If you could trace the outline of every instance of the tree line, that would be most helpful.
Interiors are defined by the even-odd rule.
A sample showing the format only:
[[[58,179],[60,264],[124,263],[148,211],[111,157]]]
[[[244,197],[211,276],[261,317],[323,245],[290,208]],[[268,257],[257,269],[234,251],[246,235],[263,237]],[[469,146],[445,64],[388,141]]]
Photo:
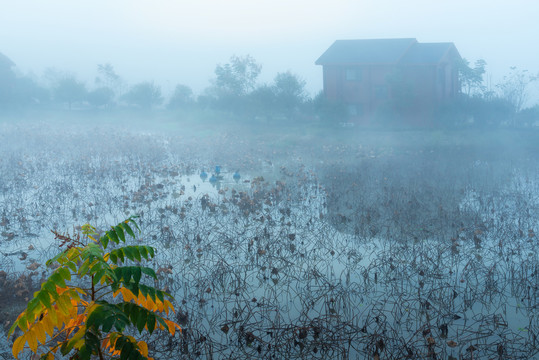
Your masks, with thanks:
[[[228,63],[216,65],[210,84],[198,97],[188,85],[178,83],[166,100],[160,86],[151,81],[145,81],[131,85],[119,75],[110,63],[97,64],[97,76],[90,86],[72,74],[48,68],[40,79],[34,76],[17,74],[15,64],[0,52],[0,111],[33,108],[60,107],[70,109],[93,109],[108,110],[116,108],[132,108],[146,111],[158,108],[172,111],[183,110],[212,109],[250,118],[279,119],[299,118],[346,122],[347,115],[346,104],[328,101],[322,91],[311,98],[305,88],[307,82],[289,71],[277,73],[271,84],[260,84],[258,79],[263,66],[250,56],[232,56]],[[495,127],[504,125],[519,126],[535,125],[539,119],[539,104],[529,106],[532,87],[537,84],[539,76],[515,67],[498,83],[493,85],[485,79],[487,62],[481,59],[472,64],[464,58],[458,67],[461,92],[455,100],[440,105],[434,115],[436,121],[446,126],[458,126]]]
[[[446,104],[440,109],[441,121],[448,121],[448,125],[462,126],[470,123],[479,128],[506,126],[536,126],[539,121],[539,102],[529,106],[534,87],[538,85],[539,74],[533,74],[527,70],[510,67],[509,72],[497,83],[493,84],[489,78],[485,79],[486,75],[486,61],[482,59],[475,61],[473,65],[465,58],[458,64],[459,80],[461,84],[461,93],[452,103]]]
[[[199,108],[210,108],[248,115],[258,116],[263,114],[275,116],[290,116],[298,112],[311,100],[305,88],[307,82],[289,71],[278,73],[271,84],[259,84],[258,80],[262,67],[252,56],[231,56],[229,63],[216,65],[214,76],[210,85],[197,98],[189,85],[177,84],[169,98],[165,99],[160,86],[151,81],[145,81],[130,85],[119,75],[111,64],[98,64],[94,84],[89,86],[75,75],[50,68],[46,70],[41,80],[29,75],[17,75],[14,69],[16,65],[0,53],[0,82],[0,105],[4,109],[21,109],[29,107],[52,106],[61,106],[68,109],[109,109],[121,107],[130,107],[145,110],[163,108],[171,110]]]

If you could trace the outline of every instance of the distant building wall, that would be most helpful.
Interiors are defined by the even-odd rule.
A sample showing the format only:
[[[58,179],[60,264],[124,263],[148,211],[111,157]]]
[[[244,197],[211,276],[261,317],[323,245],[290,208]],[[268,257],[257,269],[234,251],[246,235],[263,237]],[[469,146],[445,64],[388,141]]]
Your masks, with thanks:
[[[328,100],[344,104],[347,109],[349,120],[368,124],[373,118],[382,113],[396,112],[402,115],[416,115],[421,116],[443,103],[455,98],[460,90],[456,61],[461,57],[452,43],[418,44],[415,40],[403,39],[389,42],[382,40],[378,43],[374,40],[343,42],[337,41],[316,63],[323,66],[323,83],[325,96]],[[375,52],[372,56],[390,59],[384,63],[354,63],[352,58],[363,58],[371,56],[367,51],[366,55],[356,50],[364,46]],[[398,48],[403,53],[400,57],[395,55],[394,46],[410,41],[412,46]],[[385,45],[391,45],[387,50]],[[339,63],[341,56],[343,61]]]

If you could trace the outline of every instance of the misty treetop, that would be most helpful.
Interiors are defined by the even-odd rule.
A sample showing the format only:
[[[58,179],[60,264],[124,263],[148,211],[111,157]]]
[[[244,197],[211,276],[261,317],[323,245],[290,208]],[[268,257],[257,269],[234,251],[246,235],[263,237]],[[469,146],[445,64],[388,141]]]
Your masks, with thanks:
[[[211,110],[217,114],[222,113],[250,121],[261,119],[274,121],[280,119],[319,121],[334,124],[349,122],[350,110],[346,104],[325,99],[323,92],[311,97],[306,90],[306,81],[290,71],[278,72],[271,83],[259,83],[259,77],[264,67],[250,55],[238,56],[232,55],[227,63],[218,63],[206,89],[201,94],[195,94],[188,84],[178,83],[167,92],[163,92],[161,86],[151,81],[143,81],[130,85],[109,62],[96,65],[96,75],[92,84],[83,81],[75,74],[52,68],[46,69],[41,77],[31,74],[21,75],[12,59],[0,53],[0,113],[36,109],[82,111],[109,111],[126,109],[180,112],[192,112],[194,116],[202,111]],[[539,75],[514,67],[496,84],[491,84],[485,79],[487,62],[481,58],[472,64],[464,57],[458,65],[461,92],[453,101],[443,103],[432,111],[430,125],[437,127],[469,127],[492,128],[503,126],[524,127],[536,126],[539,121],[539,105],[532,95],[532,90],[537,86]],[[402,79],[395,75],[392,81],[394,93],[373,117],[369,126],[390,128],[406,126],[406,110],[409,106],[408,92]]]

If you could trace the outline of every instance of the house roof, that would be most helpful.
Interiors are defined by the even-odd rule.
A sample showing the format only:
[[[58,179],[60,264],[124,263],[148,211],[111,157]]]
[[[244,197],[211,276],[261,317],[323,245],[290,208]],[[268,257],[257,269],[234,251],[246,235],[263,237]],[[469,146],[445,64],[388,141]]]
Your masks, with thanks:
[[[13,66],[15,66],[15,63],[8,58],[8,57],[4,55],[0,52],[0,67],[10,68]]]
[[[458,54],[453,43],[418,43],[416,39],[412,38],[403,38],[399,39],[374,39],[352,40],[337,40],[322,54],[315,64],[320,65],[365,64],[433,64],[438,63],[452,48]]]
[[[412,65],[417,64],[436,64],[440,62],[447,54],[453,50],[454,50],[457,55],[458,53],[453,43],[417,43],[407,51],[398,63],[403,64]]]

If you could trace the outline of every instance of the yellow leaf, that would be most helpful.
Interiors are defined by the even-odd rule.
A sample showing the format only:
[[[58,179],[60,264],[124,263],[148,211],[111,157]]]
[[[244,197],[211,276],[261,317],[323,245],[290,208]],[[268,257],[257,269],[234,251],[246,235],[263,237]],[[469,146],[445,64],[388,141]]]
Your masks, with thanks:
[[[165,303],[166,310],[165,310],[168,316],[168,311],[169,307],[175,314],[175,310],[172,304],[169,300],[164,300],[164,305]]]
[[[52,337],[54,330],[54,326],[48,313],[45,313],[41,321],[43,325],[45,331],[48,335]]]
[[[86,332],[86,328],[85,326],[81,326],[78,331],[74,334],[70,341],[74,341],[74,348],[79,349],[80,349],[85,342],[84,338],[83,338]]]
[[[38,347],[37,339],[34,333],[34,329],[32,328],[27,332],[26,337],[30,348],[35,354],[37,351],[37,345]]]
[[[138,299],[137,303],[142,306],[146,307],[146,300],[142,293],[142,292],[139,291],[138,298]]]
[[[120,288],[113,293],[113,298],[117,298],[115,297],[120,293],[122,288]]]
[[[49,347],[49,351],[55,354],[56,354],[56,353],[60,347],[61,347],[62,343],[57,343],[59,344],[50,348]]]
[[[164,307],[163,302],[161,302],[156,296],[155,302],[155,306],[156,304],[157,309],[159,312],[163,312],[164,311]]]
[[[82,346],[85,345],[85,340],[86,339],[82,338],[80,339],[75,343],[74,348],[79,349],[81,349]]]
[[[181,332],[182,330],[180,326],[176,323],[172,321],[165,319],[165,323],[167,324],[168,328],[168,330],[172,336],[174,336],[176,328]]]
[[[148,357],[148,345],[143,341],[139,341],[137,344],[138,347],[141,353],[144,357]]]
[[[133,292],[132,292],[128,289],[124,287],[120,288],[124,301],[128,302],[132,300],[136,300],[134,301],[137,302],[137,298]]]
[[[59,297],[56,302],[60,310],[63,315],[68,316],[70,315],[70,311],[72,307],[71,304],[70,298],[62,295],[62,296]]]
[[[73,297],[71,297],[70,301],[72,306],[75,308],[78,306],[79,302]]]
[[[45,344],[46,340],[46,333],[44,325],[41,320],[34,325],[33,330],[34,331],[38,341],[42,344]]]
[[[12,349],[13,356],[16,358],[18,358],[18,354],[22,351],[26,342],[25,338],[26,334],[23,334],[23,335],[17,338],[14,342]]]
[[[165,320],[165,321],[168,326],[168,330],[173,337],[175,333],[175,328],[173,324],[171,324],[171,321],[167,320]]]
[[[50,314],[50,318],[51,322],[52,325],[57,327],[60,328],[58,317],[57,306],[55,305],[48,313]]]
[[[83,290],[77,287],[74,287],[74,290],[79,293],[83,295],[86,295],[86,292]]]
[[[148,309],[154,311],[157,309],[156,305],[150,296],[148,294],[147,300],[147,304],[144,306]]]
[[[68,291],[68,288],[64,288],[57,286],[56,287],[56,291],[58,294],[59,295],[63,294],[67,289]]]

